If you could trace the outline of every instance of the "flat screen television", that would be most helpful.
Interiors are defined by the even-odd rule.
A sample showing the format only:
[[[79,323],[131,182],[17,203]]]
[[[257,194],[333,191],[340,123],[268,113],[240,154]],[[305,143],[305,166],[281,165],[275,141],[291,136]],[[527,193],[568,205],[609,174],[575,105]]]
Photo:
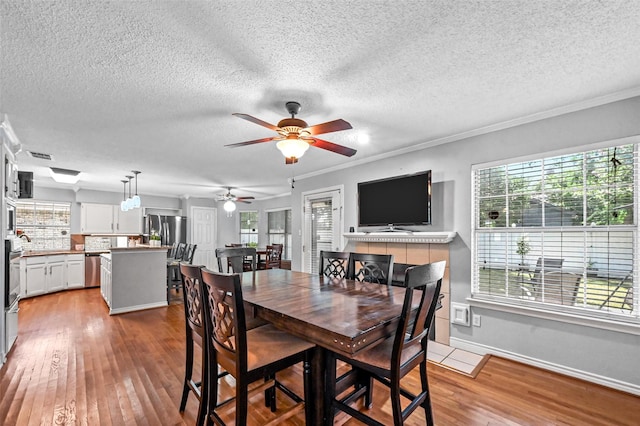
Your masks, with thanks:
[[[409,225],[431,225],[431,170],[422,172],[372,181],[358,183],[358,219],[359,226],[389,226],[392,230],[394,226]]]

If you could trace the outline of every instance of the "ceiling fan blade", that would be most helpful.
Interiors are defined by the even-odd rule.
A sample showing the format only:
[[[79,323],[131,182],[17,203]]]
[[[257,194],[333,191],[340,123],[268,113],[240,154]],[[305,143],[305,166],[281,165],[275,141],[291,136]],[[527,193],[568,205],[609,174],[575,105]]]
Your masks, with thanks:
[[[356,154],[357,150],[347,147],[330,142],[321,139],[315,138],[306,138],[304,139],[310,141],[311,146],[312,146],[330,151],[343,155],[350,157]]]
[[[239,201],[248,200],[252,200],[256,198],[252,196],[247,196],[245,197],[236,197],[236,200]]]
[[[224,145],[227,147],[236,147],[249,145],[261,143],[268,142],[272,141],[276,139],[282,139],[278,136],[274,137],[260,139],[242,142],[238,143]]]
[[[232,115],[246,120],[262,126],[270,129],[276,131],[276,132],[280,130],[280,128],[274,125],[254,117],[247,114],[237,113],[233,113]]]
[[[350,123],[342,119],[338,119],[336,120],[311,126],[306,129],[312,135],[316,135],[345,130],[352,129],[352,127]]]
[[[234,201],[242,203],[251,204],[251,202],[249,201],[244,200],[240,199],[237,199]]]

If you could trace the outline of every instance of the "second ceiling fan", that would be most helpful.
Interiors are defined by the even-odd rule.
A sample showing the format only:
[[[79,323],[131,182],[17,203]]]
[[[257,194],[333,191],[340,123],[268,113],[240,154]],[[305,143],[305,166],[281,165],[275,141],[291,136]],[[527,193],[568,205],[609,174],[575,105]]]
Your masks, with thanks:
[[[286,102],[287,111],[291,114],[291,118],[282,119],[277,126],[246,114],[234,113],[233,115],[277,132],[278,136],[225,145],[229,147],[236,147],[274,141],[278,141],[277,146],[285,157],[285,164],[295,164],[308,148],[312,146],[350,157],[358,151],[354,149],[320,139],[314,136],[317,135],[344,130],[353,129],[347,121],[339,119],[309,127],[305,121],[294,117],[299,113],[301,106],[298,102]]]

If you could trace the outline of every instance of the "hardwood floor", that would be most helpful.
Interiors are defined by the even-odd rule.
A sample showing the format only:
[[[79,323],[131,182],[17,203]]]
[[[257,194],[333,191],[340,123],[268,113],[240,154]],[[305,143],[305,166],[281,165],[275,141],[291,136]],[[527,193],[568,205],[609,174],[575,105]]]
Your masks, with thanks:
[[[193,425],[197,410],[197,400],[191,395],[185,413],[178,413],[184,364],[184,318],[181,304],[110,317],[98,289],[84,289],[45,295],[20,302],[20,334],[7,362],[0,371],[0,425]],[[640,418],[640,397],[631,395],[503,359],[492,357],[475,380],[434,365],[429,364],[429,375],[436,425],[637,425]],[[375,390],[373,415],[386,424],[392,424],[386,389],[380,387]],[[251,399],[250,424],[260,425],[273,414],[265,408],[261,394]],[[300,369],[290,369],[282,380],[301,392]],[[410,418],[408,424],[424,424],[424,413],[418,409]],[[406,383],[409,388],[419,386],[417,374],[411,374]],[[301,426],[305,419],[300,415],[287,423]],[[278,400],[279,409],[292,403],[285,396]],[[338,420],[348,426],[359,423],[343,416]],[[223,411],[225,420],[233,421],[232,408]],[[221,398],[230,395],[231,387],[222,385]]]

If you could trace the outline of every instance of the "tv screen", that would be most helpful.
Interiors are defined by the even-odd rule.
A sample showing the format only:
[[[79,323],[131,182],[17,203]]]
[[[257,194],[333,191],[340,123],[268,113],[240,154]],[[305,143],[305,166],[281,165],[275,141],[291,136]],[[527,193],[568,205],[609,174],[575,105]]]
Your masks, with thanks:
[[[413,225],[424,225],[431,224],[431,170],[423,172],[366,182],[358,183],[358,208],[359,226]]]

